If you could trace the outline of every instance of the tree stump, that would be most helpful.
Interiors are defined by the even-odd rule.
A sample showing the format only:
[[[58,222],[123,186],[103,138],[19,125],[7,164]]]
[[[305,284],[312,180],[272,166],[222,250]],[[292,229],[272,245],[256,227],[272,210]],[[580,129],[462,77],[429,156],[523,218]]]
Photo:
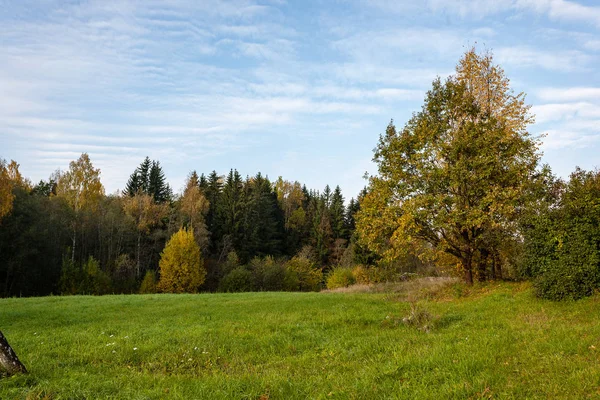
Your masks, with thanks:
[[[3,373],[8,376],[13,375],[17,373],[27,373],[26,367],[22,364],[2,333],[0,330],[0,377]]]

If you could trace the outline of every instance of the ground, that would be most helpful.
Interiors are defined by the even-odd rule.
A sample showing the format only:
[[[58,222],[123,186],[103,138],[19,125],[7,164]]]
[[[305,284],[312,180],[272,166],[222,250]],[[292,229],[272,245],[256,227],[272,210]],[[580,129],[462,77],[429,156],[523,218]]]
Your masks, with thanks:
[[[232,398],[265,399],[322,398],[343,399],[550,398],[600,398],[600,295],[575,302],[556,303],[535,298],[526,283],[495,283],[469,288],[454,282],[404,286],[321,293],[251,293],[237,294],[84,296],[17,299],[0,299],[0,327],[31,374],[0,379],[0,399],[164,399],[206,399]]]

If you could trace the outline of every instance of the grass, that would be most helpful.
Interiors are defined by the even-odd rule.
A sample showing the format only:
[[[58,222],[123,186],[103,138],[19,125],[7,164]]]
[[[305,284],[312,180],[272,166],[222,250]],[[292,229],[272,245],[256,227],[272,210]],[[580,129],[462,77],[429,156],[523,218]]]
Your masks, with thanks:
[[[75,296],[0,300],[0,328],[31,373],[0,380],[0,399],[215,399],[224,398],[247,399],[381,399],[574,398],[600,398],[600,295],[576,302],[556,303],[535,299],[526,284],[491,284],[470,289],[453,283],[430,290],[417,290],[418,296],[398,296],[401,291],[360,293],[263,293],[183,295]],[[431,317],[429,333],[402,322],[417,307]],[[399,301],[411,297],[411,302]]]

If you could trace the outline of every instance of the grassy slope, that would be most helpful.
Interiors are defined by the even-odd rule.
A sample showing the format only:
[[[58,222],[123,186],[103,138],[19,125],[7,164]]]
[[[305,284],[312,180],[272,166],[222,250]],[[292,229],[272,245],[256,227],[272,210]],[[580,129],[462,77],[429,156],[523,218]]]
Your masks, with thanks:
[[[409,312],[409,304],[393,300],[389,294],[315,293],[280,293],[64,297],[0,300],[0,327],[30,371],[30,375],[0,379],[0,398],[121,398],[125,399],[194,398],[407,398],[600,398],[600,296],[573,303],[553,303],[535,299],[524,285],[503,284],[478,288],[469,296],[450,300],[421,300],[420,305],[439,317],[435,328],[429,334],[396,322]]]

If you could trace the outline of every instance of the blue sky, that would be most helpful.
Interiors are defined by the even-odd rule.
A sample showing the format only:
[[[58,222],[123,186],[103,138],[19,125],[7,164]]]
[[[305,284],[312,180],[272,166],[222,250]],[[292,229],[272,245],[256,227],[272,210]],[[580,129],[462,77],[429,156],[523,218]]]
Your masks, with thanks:
[[[206,0],[122,0],[116,1],[0,0],[0,157],[19,161],[23,174],[35,181],[46,178],[57,169],[64,169],[83,152],[89,153],[94,164],[102,170],[102,180],[109,194],[123,187],[130,174],[146,155],[160,161],[171,185],[179,191],[187,174],[193,169],[207,173],[214,169],[223,174],[236,167],[244,176],[258,172],[306,183],[310,188],[321,189],[327,184],[340,185],[347,199],[354,196],[364,186],[363,173],[377,171],[371,161],[373,148],[391,118],[401,127],[422,104],[424,94],[436,76],[449,76],[465,49],[473,45],[493,51],[496,61],[503,66],[516,92],[524,91],[538,122],[529,128],[532,133],[547,133],[543,146],[544,158],[560,176],[566,176],[578,165],[589,170],[600,164],[600,3],[590,0],[427,0],[421,1],[365,0],[331,1],[240,0],[225,2]]]

